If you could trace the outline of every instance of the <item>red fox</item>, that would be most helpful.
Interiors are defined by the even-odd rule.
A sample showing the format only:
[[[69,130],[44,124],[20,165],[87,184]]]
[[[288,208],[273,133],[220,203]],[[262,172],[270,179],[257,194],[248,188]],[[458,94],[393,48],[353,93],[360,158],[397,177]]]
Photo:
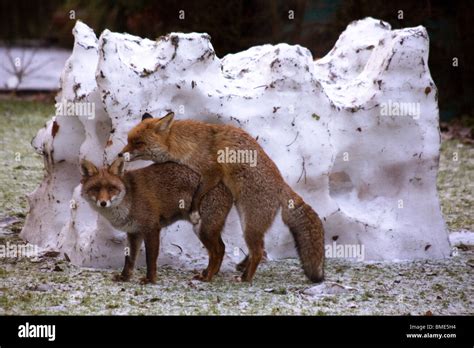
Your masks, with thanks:
[[[154,161],[158,163],[170,161],[186,165],[201,175],[199,187],[193,199],[191,219],[198,217],[202,212],[201,199],[205,197],[206,193],[222,181],[231,192],[237,207],[244,233],[244,237],[249,250],[249,255],[237,268],[243,271],[241,281],[251,281],[264,253],[264,235],[272,223],[277,212],[281,207],[283,221],[289,228],[294,238],[304,272],[312,282],[321,282],[324,277],[324,232],[321,220],[309,205],[285,183],[277,167],[260,146],[247,132],[233,126],[209,124],[192,120],[175,120],[172,112],[159,119],[155,119],[148,113],[144,114],[141,122],[128,132],[128,142],[119,155],[123,156],[127,153],[130,160],[144,159]]]
[[[129,255],[125,257],[125,264],[122,273],[115,276],[115,281],[128,281],[131,277],[141,244],[144,239],[146,253],[147,273],[146,277],[142,279],[142,283],[156,283],[156,264],[159,251],[160,235],[160,229],[180,219],[189,220],[189,215],[192,199],[199,184],[199,175],[187,167],[171,162],[151,165],[141,169],[124,172],[124,159],[118,158],[109,166],[99,169],[93,164],[86,160],[81,161],[82,185],[81,194],[91,205],[96,210],[110,222],[114,227],[127,233],[130,249]],[[194,278],[204,281],[211,281],[213,277],[219,270],[224,256],[225,246],[221,238],[221,233],[227,216],[233,204],[232,195],[221,182],[204,197],[201,207],[202,219],[198,233],[198,237],[207,249],[209,256],[208,267]]]

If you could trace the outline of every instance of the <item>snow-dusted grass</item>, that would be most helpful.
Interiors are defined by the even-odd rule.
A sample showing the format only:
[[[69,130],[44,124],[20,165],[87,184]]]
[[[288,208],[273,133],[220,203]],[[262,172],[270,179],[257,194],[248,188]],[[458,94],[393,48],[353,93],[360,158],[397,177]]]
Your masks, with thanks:
[[[37,102],[16,100],[12,101],[0,100],[0,196],[0,219],[11,216],[17,216],[23,219],[28,211],[28,205],[25,195],[35,189],[43,175],[43,162],[41,157],[35,153],[30,143],[36,133],[54,113],[54,105]]]
[[[277,314],[297,315],[380,314],[424,315],[428,312],[435,314],[474,314],[474,309],[471,302],[474,297],[469,285],[472,278],[473,252],[461,252],[457,257],[440,261],[420,261],[416,262],[353,264],[340,260],[327,260],[327,283],[336,283],[353,288],[340,294],[315,297],[304,294],[305,290],[311,286],[306,280],[296,260],[273,261],[262,264],[252,285],[234,282],[234,272],[225,272],[210,283],[191,281],[192,271],[159,267],[159,279],[156,285],[141,286],[137,280],[145,273],[142,268],[128,284],[111,282],[112,272],[77,268],[58,258],[44,257],[39,262],[23,259],[17,261],[10,259],[3,263],[0,269],[2,284],[0,299],[2,314],[167,314],[174,315],[187,314],[202,315],[225,314],[231,315],[248,314],[270,315]]]
[[[440,167],[438,177],[438,188],[441,200],[442,211],[449,228],[454,231],[464,229],[474,231],[474,146],[460,143],[458,140],[449,140],[442,143],[440,162]]]
[[[236,283],[233,278],[236,272],[228,271],[218,276],[210,284],[191,281],[193,271],[159,266],[159,282],[155,285],[142,286],[137,281],[145,272],[140,268],[130,283],[115,283],[111,281],[112,271],[82,269],[71,265],[60,256],[35,259],[0,259],[0,314],[207,314],[288,314],[292,315],[379,314],[474,314],[472,281],[474,262],[473,248],[462,244],[451,259],[392,263],[351,263],[343,260],[329,259],[326,267],[327,284],[337,283],[349,288],[338,294],[315,297],[304,293],[311,285],[303,275],[297,260],[270,261],[260,265],[253,285]],[[0,157],[2,170],[0,174],[0,243],[22,243],[17,236],[28,210],[24,195],[32,191],[42,178],[42,160],[31,149],[30,140],[51,114],[54,107],[35,102],[13,101],[0,101]],[[451,230],[474,229],[472,186],[474,182],[474,148],[452,140],[443,144],[438,184],[444,215]],[[453,152],[458,152],[458,161],[452,161]],[[16,152],[21,154],[21,161],[15,161]]]

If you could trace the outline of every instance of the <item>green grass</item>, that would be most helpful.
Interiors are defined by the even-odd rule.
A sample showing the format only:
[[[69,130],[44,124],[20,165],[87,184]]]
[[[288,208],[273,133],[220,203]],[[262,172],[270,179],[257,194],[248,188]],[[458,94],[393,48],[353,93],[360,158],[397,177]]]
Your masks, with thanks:
[[[440,161],[440,165],[437,184],[440,197],[443,215],[450,230],[456,230],[465,229],[474,231],[474,146],[460,143],[458,140],[450,140],[442,143]]]
[[[10,101],[0,100],[0,165],[1,169],[0,174],[0,219],[9,216],[18,216],[23,219],[28,211],[28,204],[25,196],[36,188],[43,176],[43,164],[41,156],[35,153],[30,143],[36,133],[54,113],[54,105],[37,102],[16,100]]]
[[[468,251],[460,256],[442,260],[422,260],[411,262],[389,263],[385,262],[375,263],[369,268],[340,259],[330,259],[327,263],[327,282],[352,286],[353,290],[333,296],[313,297],[304,294],[304,290],[311,286],[305,278],[297,260],[284,260],[263,263],[259,269],[253,284],[244,284],[233,281],[234,271],[225,271],[218,275],[211,284],[192,281],[192,271],[161,265],[158,270],[159,277],[156,285],[140,285],[138,279],[145,274],[143,267],[137,271],[131,282],[117,284],[111,280],[112,271],[81,269],[71,265],[65,265],[62,272],[53,271],[59,260],[52,258],[44,258],[33,262],[29,259],[7,259],[3,265],[8,271],[0,289],[0,315],[31,314],[85,315],[89,314],[176,315],[329,315],[403,314],[422,315],[429,311],[436,315],[447,314],[474,314],[471,300],[473,292],[470,286],[469,260],[474,254]],[[343,273],[336,273],[335,268],[344,269]],[[453,278],[448,269],[458,275]],[[428,276],[436,273],[436,277]]]

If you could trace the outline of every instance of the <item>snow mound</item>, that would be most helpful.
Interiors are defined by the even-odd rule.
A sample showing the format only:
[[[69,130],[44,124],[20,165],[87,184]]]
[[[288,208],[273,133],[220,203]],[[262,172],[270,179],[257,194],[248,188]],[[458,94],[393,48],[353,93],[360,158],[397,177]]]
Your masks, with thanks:
[[[462,246],[462,245],[469,246],[474,246],[474,232],[465,230],[460,230],[462,231],[451,232],[449,235],[449,239],[453,247]]]
[[[320,215],[325,225],[327,244],[364,246],[364,260],[385,260],[447,257],[451,254],[447,231],[441,214],[436,188],[440,140],[438,125],[437,89],[431,78],[428,66],[428,35],[423,26],[392,31],[388,23],[368,18],[350,24],[327,56],[315,62],[308,48],[284,44],[259,46],[220,58],[216,57],[209,35],[197,33],[171,33],[154,41],[106,30],[97,39],[92,29],[79,21],[74,28],[75,45],[63,71],[58,102],[93,105],[93,115],[81,113],[66,116],[58,115],[39,131],[32,144],[45,158],[46,178],[29,199],[31,209],[21,236],[28,241],[65,252],[75,264],[93,267],[118,267],[122,264],[125,234],[112,228],[109,223],[95,213],[80,196],[78,162],[84,157],[99,165],[111,162],[125,144],[127,132],[138,122],[145,111],[159,117],[172,109],[179,119],[191,118],[208,122],[234,124],[253,135],[277,165],[287,181]],[[188,222],[177,222],[162,232],[161,262],[188,264],[205,261],[206,254]],[[278,215],[266,238],[266,251],[272,259],[295,256],[294,243]],[[246,249],[237,215],[233,208],[226,224],[224,236],[228,261],[239,261]],[[143,162],[130,164],[129,168],[147,165]]]

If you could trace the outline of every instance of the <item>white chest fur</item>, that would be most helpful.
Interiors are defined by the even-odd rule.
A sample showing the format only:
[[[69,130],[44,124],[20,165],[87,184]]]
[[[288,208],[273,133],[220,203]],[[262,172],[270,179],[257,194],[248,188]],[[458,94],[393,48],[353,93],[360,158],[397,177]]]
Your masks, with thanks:
[[[133,233],[138,231],[138,226],[136,222],[132,219],[130,215],[131,209],[131,204],[124,199],[119,205],[108,208],[102,209],[97,209],[101,215],[105,217],[109,221],[113,227],[128,233]]]

